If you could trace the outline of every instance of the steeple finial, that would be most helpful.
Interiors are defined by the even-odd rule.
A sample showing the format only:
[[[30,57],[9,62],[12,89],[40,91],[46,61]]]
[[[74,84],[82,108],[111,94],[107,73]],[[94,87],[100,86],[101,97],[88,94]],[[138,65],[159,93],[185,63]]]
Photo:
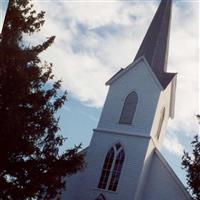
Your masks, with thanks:
[[[168,47],[169,43],[171,14],[172,0],[161,0],[160,6],[159,7],[152,21],[148,30],[138,51],[134,60],[138,59],[139,57],[144,56],[147,60],[155,74],[159,80],[164,89],[165,88],[173,78],[175,75],[175,73],[166,73],[167,62],[168,58]]]

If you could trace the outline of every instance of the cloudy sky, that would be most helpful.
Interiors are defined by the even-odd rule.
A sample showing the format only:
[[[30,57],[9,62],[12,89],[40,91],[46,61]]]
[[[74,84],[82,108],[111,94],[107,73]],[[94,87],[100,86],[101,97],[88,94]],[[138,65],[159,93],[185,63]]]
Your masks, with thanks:
[[[92,133],[92,129],[96,127],[106,95],[108,89],[104,83],[117,71],[122,67],[125,67],[132,62],[156,10],[158,5],[159,1],[143,1],[141,0],[133,1],[65,1],[53,0],[49,1],[33,1],[36,9],[46,11],[45,24],[41,33],[34,38],[34,42],[43,41],[47,36],[56,35],[56,40],[53,46],[48,49],[42,56],[45,59],[54,64],[54,72],[56,77],[63,80],[63,89],[67,89],[68,93],[68,101],[60,112],[61,118],[61,130],[64,135],[69,138],[66,144],[66,148],[75,144],[82,142],[84,147],[89,144]],[[195,117],[199,110],[199,86],[198,79],[199,73],[198,69],[199,61],[199,5],[198,1],[186,1],[176,0],[173,4],[171,34],[169,54],[168,71],[173,72],[178,72],[178,78],[176,100],[175,118],[170,120],[162,150],[164,155],[184,183],[184,178],[183,171],[180,170],[180,159],[184,149],[190,150],[189,145],[194,135],[198,133],[198,126]],[[0,27],[5,13],[6,2],[1,0],[0,3]]]

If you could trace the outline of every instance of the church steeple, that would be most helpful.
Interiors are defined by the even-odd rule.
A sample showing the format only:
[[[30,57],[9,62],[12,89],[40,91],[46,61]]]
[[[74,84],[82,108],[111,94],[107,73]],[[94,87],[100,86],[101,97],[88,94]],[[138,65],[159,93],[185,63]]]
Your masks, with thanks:
[[[163,87],[164,89],[168,85],[176,74],[174,73],[166,73],[167,64],[168,56],[168,50],[169,42],[170,28],[171,14],[172,0],[162,0],[158,9],[152,21],[148,30],[138,51],[134,60],[134,61],[140,57],[143,56],[146,58],[152,69],[155,74]]]
[[[136,56],[135,61],[114,75],[106,84],[109,85],[109,89],[97,128],[94,131],[92,139],[88,148],[84,151],[87,167],[82,173],[75,175],[72,179],[68,179],[68,189],[62,199],[85,200],[104,200],[108,199],[123,200],[131,199],[136,200],[153,200],[158,199],[167,200],[176,198],[176,200],[190,200],[191,198],[163,157],[159,151],[164,137],[169,117],[173,117],[176,82],[175,74],[166,72],[168,48],[171,10],[171,0],[162,0],[162,1],[146,35]],[[78,193],[77,191],[78,186],[80,188]]]

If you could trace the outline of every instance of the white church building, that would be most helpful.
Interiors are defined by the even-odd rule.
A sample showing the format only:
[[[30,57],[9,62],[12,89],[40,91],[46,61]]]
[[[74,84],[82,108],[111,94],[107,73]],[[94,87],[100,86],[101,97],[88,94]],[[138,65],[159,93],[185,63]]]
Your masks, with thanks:
[[[177,73],[167,73],[168,49],[172,3],[171,0],[162,0],[150,26],[133,62],[125,68],[116,73],[106,84],[110,87],[107,96],[97,128],[94,131],[89,147],[84,150],[85,154],[86,168],[81,172],[67,178],[67,182],[66,191],[63,191],[62,200],[190,200],[191,198],[189,194],[160,152],[160,149],[166,130],[168,119],[174,117],[175,96]]]

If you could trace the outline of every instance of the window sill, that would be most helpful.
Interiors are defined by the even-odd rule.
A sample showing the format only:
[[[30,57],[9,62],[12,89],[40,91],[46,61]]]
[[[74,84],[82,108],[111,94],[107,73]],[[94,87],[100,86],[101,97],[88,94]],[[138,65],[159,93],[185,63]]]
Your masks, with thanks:
[[[119,193],[116,191],[111,191],[106,189],[94,188],[93,190],[102,192],[107,193],[109,193],[117,195]]]
[[[132,126],[134,125],[131,123],[125,123],[119,122],[115,124],[121,125]]]

